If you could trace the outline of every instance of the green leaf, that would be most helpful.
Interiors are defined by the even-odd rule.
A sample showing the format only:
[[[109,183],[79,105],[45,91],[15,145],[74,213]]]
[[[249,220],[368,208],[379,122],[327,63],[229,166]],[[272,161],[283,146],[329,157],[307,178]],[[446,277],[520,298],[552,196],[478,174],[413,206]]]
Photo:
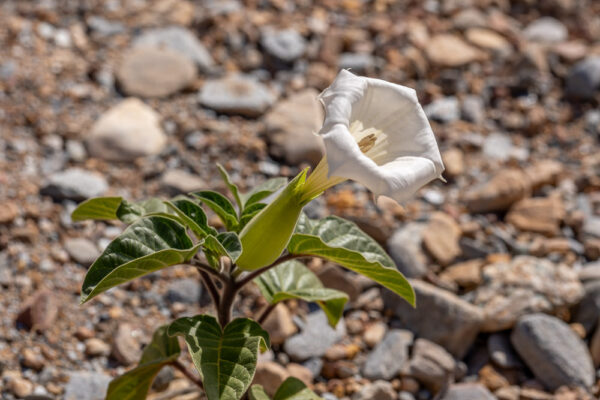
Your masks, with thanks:
[[[228,188],[234,197],[235,200],[238,206],[241,211],[243,208],[243,204],[240,196],[238,187],[232,181],[228,173],[221,164],[217,164],[217,167],[222,178],[226,184]]]
[[[254,189],[247,193],[240,195],[242,201],[244,205],[244,209],[262,200],[281,188],[287,184],[287,179],[282,177],[270,179],[255,187]]]
[[[213,267],[218,268],[218,261],[220,257],[225,256],[230,258],[234,263],[238,258],[242,251],[242,246],[237,234],[233,232],[225,232],[217,235],[216,237],[211,235],[211,236],[206,237],[204,244],[204,251],[208,261]]]
[[[215,212],[223,222],[227,230],[236,232],[238,224],[237,214],[235,209],[229,200],[224,196],[217,192],[211,191],[194,192],[193,195],[197,197],[205,204]]]
[[[82,289],[81,302],[84,303],[101,293],[113,287],[141,276],[169,266],[186,262],[194,256],[201,244],[194,245],[186,233],[185,228],[173,220],[168,218],[157,216],[152,216],[137,220],[107,246],[105,250],[89,269],[85,278]]]
[[[415,294],[407,279],[398,271],[394,263],[381,247],[371,238],[358,228],[354,223],[335,216],[331,216],[317,221],[312,221],[303,215],[299,221],[288,245],[287,249],[292,254],[317,256],[331,261],[371,279],[391,290],[408,301],[411,305],[415,306]]]
[[[344,306],[348,300],[348,295],[340,291],[332,289],[325,288],[317,276],[299,261],[288,261],[277,266],[260,275],[254,281],[259,287],[263,295],[270,304],[275,304],[281,301],[291,299],[300,299],[309,302],[316,302],[323,309],[327,316],[330,323],[334,328],[342,315]]]
[[[118,218],[117,211],[122,202],[122,197],[99,197],[86,200],[78,205],[71,215],[71,219],[75,222],[89,219],[96,220],[113,220]]]
[[[164,325],[157,329],[154,334],[151,343],[145,348],[139,363],[137,367],[118,377],[111,381],[107,391],[106,400],[145,400],[148,392],[155,377],[162,368],[176,360],[180,354],[180,347],[177,338],[168,336],[167,331],[168,325]]]
[[[322,400],[322,398],[317,395],[311,390],[300,380],[294,377],[289,377],[282,383],[275,394],[273,400]],[[261,385],[256,384],[252,386],[249,392],[250,400],[271,400]]]
[[[208,400],[239,400],[245,393],[253,379],[256,368],[258,353],[259,349],[264,351],[270,346],[268,334],[254,321],[244,318],[239,318],[232,321],[222,330],[216,319],[208,315],[201,315],[193,317],[186,317],[178,319],[169,326],[168,335],[178,335],[184,337],[196,368],[201,374]]]
[[[208,221],[206,215],[200,206],[196,204],[192,201],[187,199],[178,199],[171,201],[165,201],[165,204],[173,210],[181,219],[194,233],[199,238],[203,238],[209,235],[215,235],[218,233],[215,229],[208,225]]]
[[[240,218],[239,228],[240,230],[253,218],[264,208],[268,205],[261,203],[255,203],[245,208]]]

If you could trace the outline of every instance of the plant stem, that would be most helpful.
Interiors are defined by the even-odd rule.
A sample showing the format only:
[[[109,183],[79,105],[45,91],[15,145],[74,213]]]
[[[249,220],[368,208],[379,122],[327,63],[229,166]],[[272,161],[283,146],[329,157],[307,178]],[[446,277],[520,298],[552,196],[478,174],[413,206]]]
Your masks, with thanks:
[[[229,277],[227,281],[224,284],[224,288],[222,294],[220,303],[218,309],[218,317],[219,323],[223,330],[231,319],[231,315],[233,303],[237,292],[239,290],[236,286],[235,278]]]
[[[193,261],[193,265],[200,270],[205,272],[219,280],[223,282],[225,282],[228,278],[229,277],[225,274],[215,270],[209,265],[197,259],[195,259],[191,261]]]
[[[252,271],[239,280],[236,284],[238,290],[254,279],[258,276],[279,264],[286,261],[305,256],[300,254],[299,255],[293,254],[287,254],[282,256],[276,260],[271,264],[261,268]]]
[[[219,310],[220,300],[220,296],[218,291],[212,279],[207,272],[201,269],[198,269],[199,272],[205,285],[208,290],[214,305],[215,309]]]
[[[264,322],[268,317],[271,312],[275,309],[276,305],[277,304],[268,304],[263,310],[258,318],[257,317],[257,321],[261,326]]]
[[[182,372],[184,376],[194,383],[204,391],[204,387],[202,381],[194,374],[190,371],[178,360],[174,360],[171,364],[172,366]]]

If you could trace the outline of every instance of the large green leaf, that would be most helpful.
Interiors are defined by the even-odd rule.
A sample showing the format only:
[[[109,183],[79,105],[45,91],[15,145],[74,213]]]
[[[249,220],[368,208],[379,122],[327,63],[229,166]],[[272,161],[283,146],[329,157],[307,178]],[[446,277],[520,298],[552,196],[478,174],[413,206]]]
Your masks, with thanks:
[[[165,204],[175,212],[181,219],[183,223],[191,229],[198,238],[203,238],[209,235],[215,235],[218,233],[215,229],[208,225],[208,221],[206,215],[200,206],[192,201],[184,198],[171,201],[165,201]]]
[[[225,169],[221,164],[217,164],[217,167],[222,178],[230,191],[234,197],[235,200],[238,205],[239,209],[242,210],[243,206],[242,200],[241,200],[238,187],[231,179],[229,175]]]
[[[244,318],[239,318],[232,321],[222,330],[216,319],[208,315],[201,315],[193,317],[186,317],[178,319],[169,326],[168,335],[179,335],[184,337],[196,368],[201,374],[208,400],[239,400],[247,390],[254,376],[259,349],[264,351],[270,346],[268,334],[254,321]]]
[[[335,327],[337,323],[342,315],[344,306],[348,300],[348,295],[340,291],[332,289],[325,288],[317,276],[299,261],[288,261],[288,262],[280,264],[257,277],[254,281],[259,287],[263,295],[270,304],[275,304],[281,301],[291,299],[300,299],[309,302],[317,302],[327,315],[330,324]]]
[[[335,216],[331,216],[320,220],[312,221],[303,215],[298,222],[295,232],[292,236],[287,248],[291,254],[318,256],[329,260],[369,278],[389,289],[408,301],[411,305],[415,306],[415,294],[407,279],[398,271],[394,263],[381,247],[370,237],[358,228],[354,223]]]
[[[237,234],[233,232],[225,232],[214,236],[210,235],[205,238],[204,247],[204,251],[208,261],[215,269],[218,265],[219,258],[225,256],[230,258],[234,263],[238,258],[242,251],[242,246]]]
[[[193,195],[200,199],[205,204],[214,211],[223,222],[228,231],[236,231],[238,226],[237,212],[229,200],[224,196],[217,192],[211,191],[202,191],[193,193]]]
[[[110,243],[105,250],[89,269],[83,283],[81,298],[82,304],[110,288],[138,277],[172,265],[178,264],[188,261],[197,251],[201,244],[194,245],[186,233],[185,228],[175,221],[171,219],[159,216],[152,216],[139,219],[130,226],[119,236]]]
[[[274,396],[272,400],[322,400],[322,398],[317,395],[311,390],[300,380],[294,377],[289,377],[281,384]],[[260,385],[253,385],[250,390],[249,393],[250,400],[271,400],[264,390],[264,388]]]
[[[167,332],[168,324],[157,329],[154,334],[151,343],[145,348],[139,363],[137,367],[118,377],[111,381],[107,391],[106,400],[142,400],[146,399],[147,394],[155,377],[162,368],[176,360],[180,354],[180,348],[179,343],[176,337],[168,337]]]
[[[252,190],[247,193],[239,195],[244,205],[244,209],[262,200],[281,188],[287,184],[287,179],[282,177],[270,179],[258,185]]]
[[[96,220],[113,220],[118,218],[117,211],[122,202],[122,197],[99,197],[86,200],[78,205],[71,215],[71,219],[75,222],[89,219]]]

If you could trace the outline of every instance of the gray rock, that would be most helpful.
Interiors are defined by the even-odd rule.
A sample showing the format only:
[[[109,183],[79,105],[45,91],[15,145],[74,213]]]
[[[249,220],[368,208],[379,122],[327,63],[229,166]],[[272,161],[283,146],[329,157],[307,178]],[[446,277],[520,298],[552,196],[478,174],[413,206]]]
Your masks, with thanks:
[[[287,164],[296,165],[302,162],[308,162],[315,166],[323,156],[324,148],[322,138],[314,134],[321,128],[324,115],[322,107],[317,98],[318,92],[313,89],[306,89],[291,96],[287,99],[276,104],[264,118],[266,132],[269,138],[270,145],[269,150],[273,157],[284,159]]]
[[[461,105],[461,112],[462,118],[468,121],[479,124],[483,122],[485,118],[485,106],[484,102],[482,98],[478,96],[471,95],[464,98]]]
[[[64,396],[64,400],[101,400],[105,398],[106,392],[109,384],[112,379],[110,376],[104,374],[92,372],[80,372],[79,371],[69,373],[69,382],[66,384]]]
[[[585,100],[590,100],[594,98],[600,87],[600,56],[590,56],[574,65],[569,72],[566,82],[566,95],[571,98]]]
[[[521,318],[515,327],[511,335],[511,342],[521,357],[535,375],[537,379],[549,389],[554,390],[561,386],[582,386],[588,388],[594,384],[595,378],[595,372],[589,352],[585,344],[567,324],[557,318],[543,314],[530,314]]]
[[[365,72],[374,67],[375,63],[375,59],[371,54],[365,53],[343,53],[339,56],[338,65],[338,69],[350,69],[357,72],[361,73]]]
[[[204,84],[199,94],[199,100],[205,106],[218,112],[230,114],[238,114],[250,117],[257,117],[263,114],[275,101],[275,97],[271,91],[264,85],[252,77],[244,75],[235,75],[224,78],[209,80]]]
[[[596,262],[591,262],[584,265],[582,269],[578,271],[579,278],[582,282],[600,280],[600,261],[594,261]]]
[[[409,278],[422,278],[427,272],[426,257],[422,249],[422,232],[427,224],[411,222],[399,229],[388,239],[387,246],[388,251],[399,271]]]
[[[104,37],[113,35],[121,33],[125,31],[125,26],[121,22],[117,21],[111,21],[104,18],[100,16],[89,16],[86,21],[88,26],[94,35],[100,37]]]
[[[175,378],[174,368],[167,365],[161,369],[157,375],[152,383],[152,389],[159,392],[166,390],[170,384]]]
[[[523,34],[528,40],[536,42],[549,43],[553,43],[565,41],[568,37],[568,33],[567,29],[563,23],[556,19],[551,17],[542,17],[532,22],[524,29]]]
[[[448,383],[453,381],[456,375],[457,364],[451,355],[439,345],[421,338],[415,341],[412,358],[411,358],[408,371],[409,375],[420,381],[432,391],[437,392],[441,389]]]
[[[127,51],[117,71],[117,77],[122,88],[125,93],[132,96],[149,97],[165,97],[175,93],[190,85],[196,77],[196,69],[192,61],[180,53],[169,49],[144,46],[140,46]]]
[[[84,146],[80,141],[72,140],[67,140],[65,148],[70,159],[77,162],[83,162],[87,157],[87,152]]]
[[[428,118],[429,118],[442,123],[449,123],[458,120],[460,117],[460,108],[459,103],[457,98],[453,96],[449,96],[432,101],[432,102],[424,107],[424,110]]]
[[[462,358],[466,353],[473,343],[479,331],[483,317],[481,310],[451,293],[424,282],[415,280],[411,280],[416,296],[417,307],[413,308],[406,302],[389,290],[385,290],[383,297],[386,305],[402,323],[407,328],[414,332],[418,336],[438,343],[458,358]]]
[[[265,29],[262,33],[261,44],[267,53],[279,60],[287,63],[295,61],[304,55],[306,48],[306,41],[296,30],[292,29],[281,30],[277,31],[272,29]]]
[[[509,159],[513,153],[514,149],[511,138],[507,135],[499,133],[492,133],[485,138],[482,150],[485,157],[496,160],[505,161]]]
[[[413,339],[413,333],[403,330],[391,330],[386,334],[384,338],[370,353],[362,370],[363,375],[368,379],[379,379],[390,380],[398,375],[408,358],[408,350],[412,343]]]
[[[92,126],[87,142],[88,149],[92,156],[115,161],[131,161],[138,157],[148,156],[160,153],[166,143],[166,137],[160,126],[160,116],[151,108],[138,99],[130,98],[121,102],[104,113]]]
[[[80,264],[84,266],[89,266],[97,259],[100,254],[100,252],[97,247],[94,243],[84,238],[67,238],[64,243],[64,247],[67,252],[71,258]]]
[[[324,312],[320,310],[308,315],[300,333],[291,337],[285,342],[284,347],[285,352],[295,361],[302,361],[314,357],[320,357],[324,355],[328,348],[339,341],[345,336],[346,330],[343,319],[340,320],[335,329],[330,326]]]
[[[506,334],[500,333],[495,333],[490,335],[487,342],[488,352],[492,361],[501,368],[521,368],[523,365],[518,356],[515,352],[510,342],[510,338]]]
[[[202,293],[202,288],[198,281],[190,278],[186,278],[180,279],[174,281],[169,284],[165,297],[168,302],[178,302],[188,304],[196,304],[200,301]]]
[[[518,256],[507,262],[499,262],[487,265],[482,269],[483,283],[477,289],[467,294],[465,298],[475,305],[483,308],[484,314],[484,320],[481,327],[483,331],[494,332],[511,328],[522,315],[539,312],[553,313],[577,304],[584,294],[583,287],[577,276],[577,272],[565,264],[555,264],[549,260],[528,256]]]
[[[57,201],[66,200],[81,201],[90,198],[100,196],[108,189],[108,185],[106,181],[101,175],[78,168],[72,168],[52,174],[44,185],[41,190],[41,194],[50,196]]]
[[[352,400],[397,400],[397,395],[393,388],[392,384],[389,382],[381,380],[378,380],[370,384],[363,386],[360,391],[355,393],[352,397]]]
[[[164,172],[160,179],[161,186],[172,195],[183,194],[188,193],[206,188],[206,183],[199,177],[184,170],[178,169],[169,169]]]
[[[202,71],[209,71],[214,67],[214,62],[210,54],[194,34],[187,29],[177,26],[170,26],[170,27],[151,29],[144,31],[140,36],[135,38],[133,42],[133,47],[142,46],[165,47],[182,54],[195,63]]]
[[[585,284],[584,289],[585,294],[578,305],[574,314],[574,321],[582,324],[587,332],[590,333],[596,325],[600,314],[600,281],[592,281]]]
[[[458,383],[450,386],[450,387],[446,393],[440,400],[495,400],[496,398],[486,387],[478,383]]]

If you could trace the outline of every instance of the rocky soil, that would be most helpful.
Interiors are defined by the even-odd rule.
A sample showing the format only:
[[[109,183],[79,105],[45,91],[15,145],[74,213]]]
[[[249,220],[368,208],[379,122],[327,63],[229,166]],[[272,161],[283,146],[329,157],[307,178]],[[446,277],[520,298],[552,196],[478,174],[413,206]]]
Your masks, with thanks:
[[[176,266],[115,289],[79,307],[78,295],[86,269],[123,226],[116,223],[71,223],[69,213],[80,200],[99,195],[119,195],[134,200],[207,188],[225,191],[214,164],[221,161],[244,189],[275,175],[290,176],[321,158],[322,145],[313,134],[324,116],[316,98],[342,68],[414,87],[430,118],[445,160],[447,184],[436,182],[421,190],[415,199],[402,206],[382,199],[376,206],[363,186],[345,182],[306,208],[313,217],[335,213],[355,221],[390,252],[402,272],[412,279],[417,295],[417,310],[370,282],[319,260],[307,261],[326,285],[347,291],[352,299],[337,329],[328,328],[325,316],[312,305],[295,302],[279,305],[267,324],[276,345],[261,360],[256,378],[270,393],[289,374],[304,380],[326,399],[426,400],[430,399],[569,400],[598,398],[600,356],[600,110],[600,2],[592,0],[436,0],[418,1],[204,0],[4,0],[0,2],[0,334],[0,395],[4,398],[100,400],[110,379],[133,366],[155,327],[179,316],[210,310],[208,297],[193,269]],[[166,368],[155,381],[153,399],[199,399],[180,372]],[[265,305],[254,287],[243,292],[236,315],[248,315]]]

